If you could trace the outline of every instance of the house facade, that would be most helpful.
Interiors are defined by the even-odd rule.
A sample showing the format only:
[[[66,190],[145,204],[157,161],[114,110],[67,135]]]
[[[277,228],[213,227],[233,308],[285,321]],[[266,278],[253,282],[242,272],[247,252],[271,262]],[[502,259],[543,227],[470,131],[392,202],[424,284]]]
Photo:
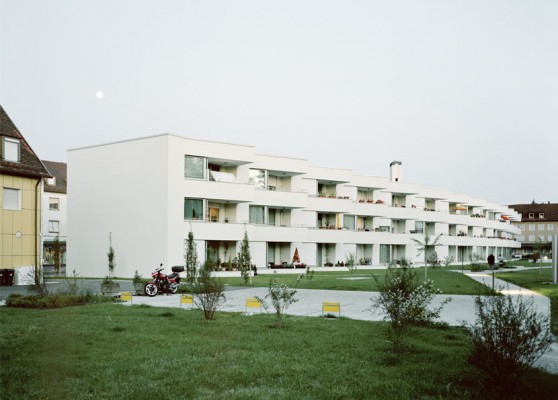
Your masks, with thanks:
[[[41,264],[41,195],[43,188],[43,179],[50,177],[49,173],[1,106],[0,107],[0,144],[1,148],[0,169],[0,269],[11,271],[13,281],[17,284],[24,284],[31,283]]]
[[[43,160],[43,163],[53,177],[45,179],[42,197],[42,250],[44,273],[50,275],[58,273],[65,275],[66,253],[67,227],[67,163],[49,161]],[[55,270],[56,265],[55,260],[56,255],[59,257],[59,263],[60,271]]]
[[[545,251],[550,251],[550,244],[553,236],[558,234],[558,203],[537,203],[533,201],[532,203],[510,205],[509,207],[513,209],[521,216],[521,220],[512,222],[520,229],[520,234],[517,239],[522,243],[521,249],[521,253],[530,255],[544,249],[537,250],[537,246],[545,246]]]
[[[291,263],[296,250],[302,263],[312,266],[334,265],[345,261],[349,254],[361,265],[383,265],[392,260],[404,258],[418,264],[423,263],[413,239],[423,240],[425,235],[440,236],[440,246],[434,248],[439,258],[450,256],[456,261],[468,262],[474,253],[485,260],[489,252],[509,257],[521,246],[515,239],[520,230],[509,222],[520,216],[508,207],[472,197],[424,187],[402,181],[402,162],[391,163],[389,177],[358,176],[350,170],[310,166],[307,160],[257,154],[253,146],[195,140],[169,134],[69,150],[68,155],[68,268],[74,269],[82,276],[103,276],[108,274],[107,255],[110,241],[116,253],[116,276],[131,277],[136,269],[144,276],[161,263],[167,266],[184,264],[185,241],[189,232],[193,232],[200,260],[211,248],[210,256],[223,262],[234,261],[245,231],[249,237],[252,262],[260,269]]]

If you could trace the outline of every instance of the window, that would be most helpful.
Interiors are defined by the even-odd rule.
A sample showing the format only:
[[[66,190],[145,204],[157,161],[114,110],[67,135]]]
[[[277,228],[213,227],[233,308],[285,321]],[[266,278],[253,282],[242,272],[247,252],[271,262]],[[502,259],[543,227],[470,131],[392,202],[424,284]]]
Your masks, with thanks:
[[[380,246],[380,263],[389,263],[390,261],[390,245],[382,244]]]
[[[422,234],[424,231],[424,223],[421,221],[415,221],[415,232],[412,233],[417,233]]]
[[[545,235],[539,235],[537,240],[541,242],[544,242],[545,237],[543,236]]]
[[[545,224],[539,224],[538,226],[538,230],[545,230]]]
[[[201,157],[191,156],[186,155],[184,163],[184,174],[185,178],[205,179],[205,175],[206,165],[205,158]]]
[[[349,230],[355,230],[355,216],[353,215],[344,215],[343,219],[344,227],[345,228]]]
[[[21,192],[19,189],[3,188],[3,209],[8,210],[21,210]]]
[[[528,216],[530,218],[534,218],[534,213],[529,213]]]
[[[250,169],[249,172],[249,182],[259,188],[265,189],[266,185],[266,171],[264,170],[254,169]]]
[[[548,235],[547,237],[547,241],[550,242],[552,242],[553,238],[553,236],[552,235]]]
[[[524,231],[525,230],[525,226],[523,225],[519,225],[519,229],[522,231]]]
[[[525,240],[525,236],[523,235],[519,235],[521,236],[517,236],[517,240],[521,242],[524,242]]]
[[[534,242],[535,240],[535,235],[529,235],[529,242]]]
[[[554,229],[554,224],[548,224],[547,229],[549,231],[553,231]]]
[[[3,137],[2,158],[7,161],[16,162],[20,162],[20,142],[18,139]]]
[[[542,218],[540,219],[544,218],[544,213],[539,213],[539,218]]]
[[[51,177],[53,178],[47,178],[46,180],[46,184],[50,186],[56,186],[56,177]]]
[[[249,222],[252,224],[264,224],[264,207],[262,206],[249,206]]]
[[[203,218],[203,199],[198,199],[184,198],[184,220],[199,220]]]
[[[529,229],[530,231],[534,231],[536,227],[535,224],[529,224]]]
[[[51,220],[49,220],[48,224],[48,228],[50,233],[58,233],[59,231],[59,221]]]
[[[56,210],[56,211],[60,209],[59,206],[59,198],[49,198],[49,210]]]

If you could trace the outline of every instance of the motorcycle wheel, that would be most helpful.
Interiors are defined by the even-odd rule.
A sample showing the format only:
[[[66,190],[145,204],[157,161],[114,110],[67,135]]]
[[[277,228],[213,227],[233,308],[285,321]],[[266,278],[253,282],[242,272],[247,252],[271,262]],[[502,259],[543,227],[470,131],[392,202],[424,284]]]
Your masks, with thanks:
[[[152,297],[156,296],[158,292],[158,289],[156,285],[152,283],[148,283],[145,287],[145,292],[147,296]]]
[[[169,289],[170,293],[172,294],[176,294],[178,290],[178,284],[175,282],[174,282],[170,284]]]

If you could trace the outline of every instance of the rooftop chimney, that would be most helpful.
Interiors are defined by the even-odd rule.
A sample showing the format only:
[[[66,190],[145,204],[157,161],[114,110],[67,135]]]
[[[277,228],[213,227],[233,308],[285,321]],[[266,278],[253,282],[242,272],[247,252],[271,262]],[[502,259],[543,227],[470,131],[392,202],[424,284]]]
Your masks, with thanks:
[[[398,182],[401,181],[401,174],[402,166],[401,168],[402,163],[399,161],[392,161],[390,164],[390,181],[394,182]]]

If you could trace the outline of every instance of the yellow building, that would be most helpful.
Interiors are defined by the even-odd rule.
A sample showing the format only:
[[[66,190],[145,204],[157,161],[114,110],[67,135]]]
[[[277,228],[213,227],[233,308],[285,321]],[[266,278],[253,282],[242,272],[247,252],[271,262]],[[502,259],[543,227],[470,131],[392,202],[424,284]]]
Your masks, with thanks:
[[[21,281],[29,282],[29,273],[33,274],[38,271],[36,267],[41,265],[41,195],[43,187],[43,178],[51,177],[45,167],[8,116],[1,105],[0,107],[0,255],[0,270],[9,270]],[[7,271],[3,271],[2,283],[6,284]]]

